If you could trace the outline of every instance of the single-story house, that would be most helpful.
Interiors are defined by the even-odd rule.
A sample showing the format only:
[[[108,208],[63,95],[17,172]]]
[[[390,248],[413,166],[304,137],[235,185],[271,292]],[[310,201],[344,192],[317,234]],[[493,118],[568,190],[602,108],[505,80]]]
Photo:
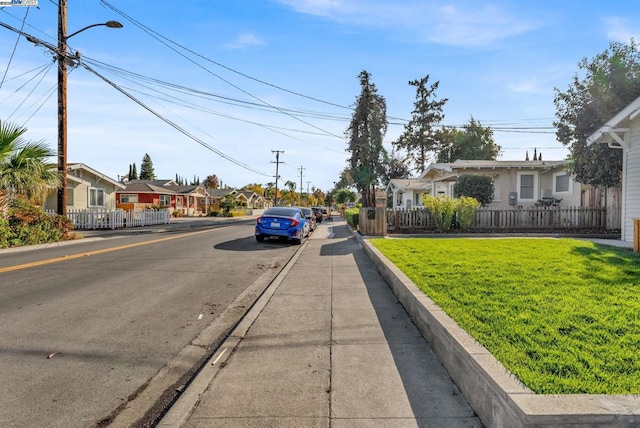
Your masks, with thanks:
[[[116,192],[124,187],[123,184],[113,179],[82,163],[67,163],[67,211],[82,210],[92,210],[101,209],[112,210],[116,208]],[[46,210],[57,210],[57,192],[54,192],[46,198],[43,208]]]
[[[125,210],[149,208],[151,207],[168,208],[173,212],[183,214],[189,216],[200,215],[206,211],[206,207],[200,203],[200,199],[204,199],[208,197],[208,193],[200,186],[196,185],[186,186],[180,186],[173,180],[131,180],[124,183],[124,189],[118,190],[116,195],[117,201],[117,207]]]
[[[421,199],[423,195],[454,197],[454,184],[459,176],[469,174],[488,176],[492,178],[494,186],[494,201],[488,206],[494,208],[515,208],[532,206],[542,199],[560,199],[563,206],[581,206],[581,185],[573,180],[572,175],[567,172],[566,161],[503,161],[481,160],[458,160],[452,163],[432,163],[417,179],[392,179],[386,189],[392,200],[392,208],[397,209],[409,209],[422,205]]]
[[[634,219],[640,219],[640,100],[640,96],[608,121],[587,139],[588,144],[600,143],[607,144],[612,148],[623,150],[622,180],[621,215],[622,219],[621,226],[621,240],[634,243]]]

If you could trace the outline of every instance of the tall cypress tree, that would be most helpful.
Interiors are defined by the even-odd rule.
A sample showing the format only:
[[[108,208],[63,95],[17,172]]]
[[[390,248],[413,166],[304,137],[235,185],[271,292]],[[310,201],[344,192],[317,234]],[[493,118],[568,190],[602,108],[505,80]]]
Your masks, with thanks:
[[[356,185],[362,196],[362,203],[364,207],[375,207],[375,189],[379,182],[384,170],[383,157],[385,153],[383,146],[383,139],[386,133],[388,124],[386,116],[386,102],[383,96],[378,95],[376,86],[370,80],[371,76],[368,72],[363,70],[358,76],[361,87],[361,92],[356,101],[356,106],[349,126],[346,132],[349,145],[347,149],[351,154],[349,161],[351,171]]]

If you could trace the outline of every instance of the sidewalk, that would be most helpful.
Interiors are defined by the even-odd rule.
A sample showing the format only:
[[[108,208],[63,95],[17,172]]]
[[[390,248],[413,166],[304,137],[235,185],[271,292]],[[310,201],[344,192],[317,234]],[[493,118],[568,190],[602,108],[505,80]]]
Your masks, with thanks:
[[[344,221],[323,222],[297,255],[298,259],[288,267],[249,313],[245,325],[241,324],[207,364],[161,421],[158,427],[378,427],[478,427],[482,425],[431,349],[350,232]]]

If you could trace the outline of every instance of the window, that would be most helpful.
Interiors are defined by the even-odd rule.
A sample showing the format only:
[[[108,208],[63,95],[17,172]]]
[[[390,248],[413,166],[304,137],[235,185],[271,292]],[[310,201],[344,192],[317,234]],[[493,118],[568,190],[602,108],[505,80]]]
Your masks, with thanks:
[[[535,196],[535,174],[519,174],[518,179],[519,177],[519,200],[531,200],[535,199],[534,194]]]
[[[93,188],[89,188],[89,207],[105,207],[105,193],[104,189]]]
[[[159,205],[164,207],[166,206],[170,206],[171,204],[171,196],[169,195],[159,195]]]
[[[182,208],[183,202],[183,201],[182,197],[176,197],[176,207],[178,208]]]
[[[555,188],[554,193],[566,193],[570,192],[570,178],[569,174],[563,173],[559,173],[561,174],[554,175],[554,182]]]
[[[138,195],[136,194],[121,194],[120,197],[120,203],[138,203]]]

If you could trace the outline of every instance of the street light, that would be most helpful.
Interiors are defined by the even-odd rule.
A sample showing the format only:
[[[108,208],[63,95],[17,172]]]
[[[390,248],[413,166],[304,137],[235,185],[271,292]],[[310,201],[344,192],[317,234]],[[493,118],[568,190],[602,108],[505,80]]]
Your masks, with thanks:
[[[58,69],[58,172],[61,178],[61,185],[58,190],[57,201],[57,213],[60,215],[66,215],[67,198],[67,63],[68,59],[67,50],[67,40],[72,37],[85,30],[97,26],[105,26],[111,28],[123,28],[122,24],[116,21],[108,21],[104,23],[93,24],[85,27],[68,35],[66,34],[67,24],[67,0],[59,0],[58,3]]]

